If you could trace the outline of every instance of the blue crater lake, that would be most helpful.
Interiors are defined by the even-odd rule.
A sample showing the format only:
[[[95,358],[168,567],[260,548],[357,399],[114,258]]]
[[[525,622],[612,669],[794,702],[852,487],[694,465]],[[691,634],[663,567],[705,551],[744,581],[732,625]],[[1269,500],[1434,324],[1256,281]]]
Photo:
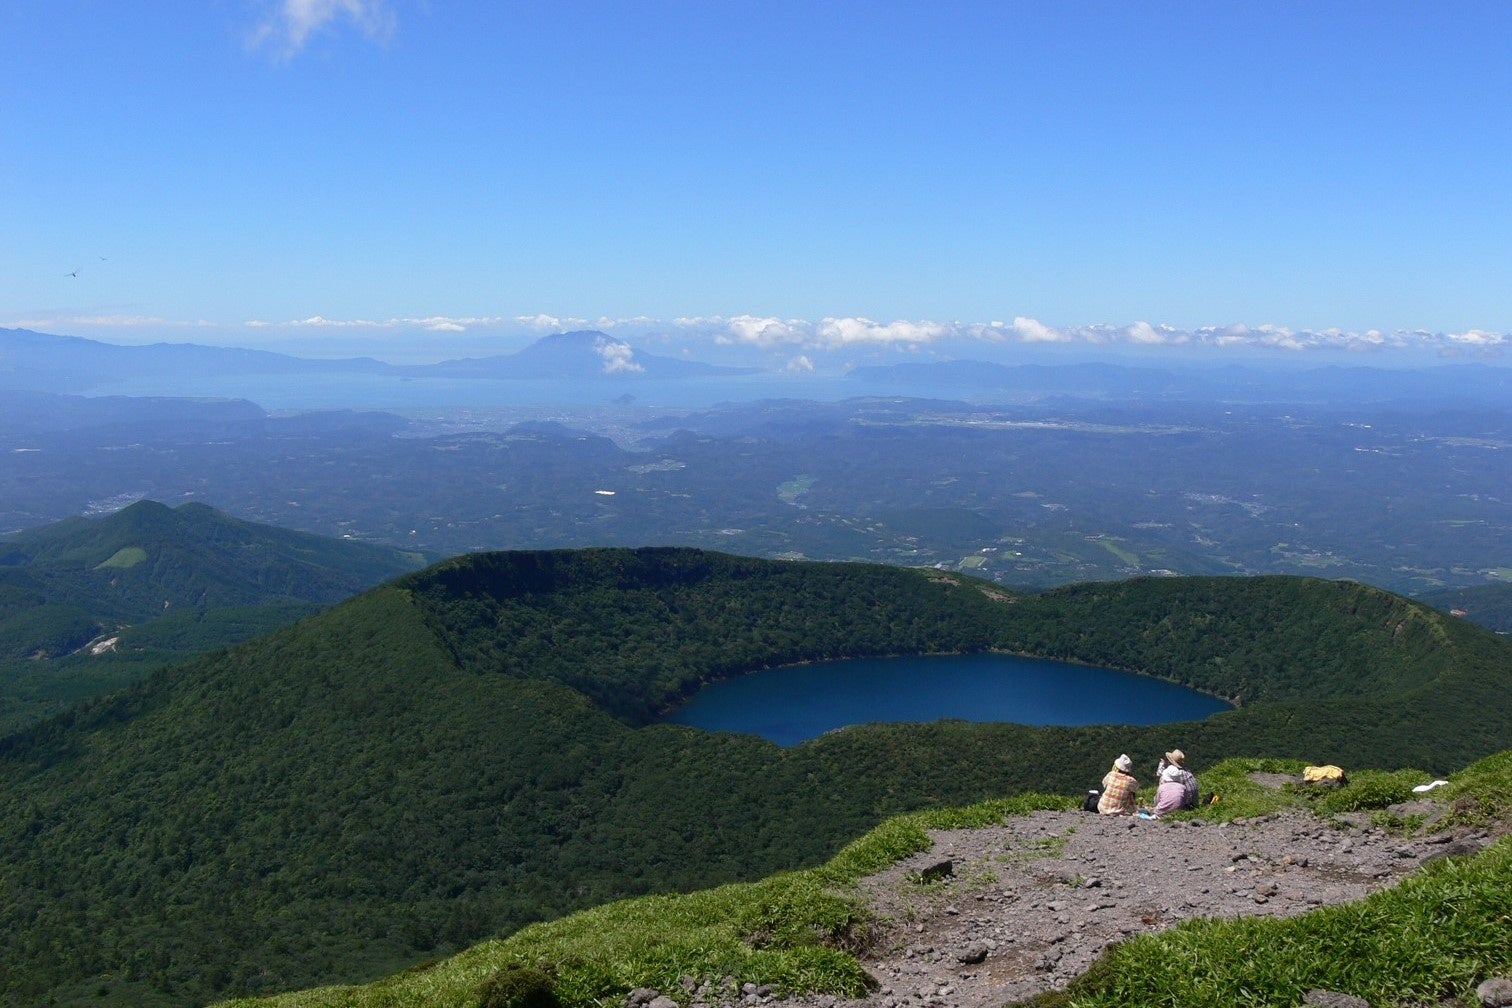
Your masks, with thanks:
[[[716,731],[752,733],[787,746],[848,725],[877,722],[925,722],[948,718],[979,722],[1009,722],[1032,725],[1152,724],[1201,719],[1231,706],[1224,701],[1169,682],[1132,673],[1056,661],[995,654],[976,654],[846,660],[764,670],[706,686],[665,721]]]

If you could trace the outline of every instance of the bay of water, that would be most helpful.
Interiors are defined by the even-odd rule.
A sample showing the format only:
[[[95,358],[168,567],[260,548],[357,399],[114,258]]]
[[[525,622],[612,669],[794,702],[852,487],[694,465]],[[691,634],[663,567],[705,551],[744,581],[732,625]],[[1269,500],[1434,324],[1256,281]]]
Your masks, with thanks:
[[[1152,724],[1200,719],[1230,707],[1224,701],[1159,679],[1091,666],[994,654],[976,654],[847,660],[765,670],[706,686],[666,721],[710,730],[753,733],[787,746],[848,725],[877,722],[925,722],[947,718],[978,722],[1010,722],[1029,725]]]
[[[445,378],[342,373],[277,375],[228,373],[215,376],[196,375],[185,380],[171,375],[137,376],[97,386],[90,395],[177,396],[245,399],[274,411],[357,409],[412,411],[538,406],[607,406],[627,393],[638,406],[703,408],[723,403],[775,398],[800,398],[817,401],[834,401],[871,392],[869,384],[842,377],[798,377],[769,374],[714,376],[684,379],[641,379],[609,380]]]

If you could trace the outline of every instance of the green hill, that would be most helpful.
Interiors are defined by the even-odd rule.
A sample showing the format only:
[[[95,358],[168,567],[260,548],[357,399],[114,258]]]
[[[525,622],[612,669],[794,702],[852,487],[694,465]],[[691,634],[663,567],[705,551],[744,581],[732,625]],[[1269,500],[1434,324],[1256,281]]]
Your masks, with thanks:
[[[1283,577],[1139,580],[1016,596],[963,576],[868,565],[768,562],[675,548],[489,554],[452,560],[380,587],[292,627],[173,669],[0,743],[0,937],[9,951],[0,970],[0,1001],[180,1006],[225,995],[371,978],[523,925],[628,895],[702,887],[820,862],[889,815],[1031,790],[1075,793],[1100,777],[1110,752],[1159,753],[1173,736],[1205,761],[1240,754],[1443,771],[1512,745],[1512,723],[1464,712],[1502,709],[1512,645],[1481,628],[1363,585]],[[656,713],[703,681],[766,665],[841,656],[988,649],[1067,657],[1149,672],[1241,699],[1242,708],[1182,727],[1035,728],[955,723],[854,727],[786,750],[758,739],[651,723]]]
[[[0,735],[60,709],[62,703],[118,686],[155,666],[272,630],[423,564],[423,557],[360,542],[327,538],[238,520],[200,503],[188,503],[172,509],[152,501],[141,501],[105,517],[71,519],[0,542]]]

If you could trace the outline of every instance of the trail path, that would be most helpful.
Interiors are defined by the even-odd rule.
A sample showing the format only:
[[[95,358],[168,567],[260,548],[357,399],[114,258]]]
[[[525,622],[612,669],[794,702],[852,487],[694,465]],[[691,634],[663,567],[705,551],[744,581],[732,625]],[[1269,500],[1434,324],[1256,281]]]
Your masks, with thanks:
[[[1294,810],[1221,824],[1196,820],[1151,821],[1081,812],[1041,812],[1015,818],[995,827],[933,832],[934,846],[862,881],[861,890],[888,928],[876,952],[862,960],[881,988],[867,998],[851,1002],[829,996],[784,1000],[747,988],[740,1000],[780,1008],[991,1008],[1069,983],[1110,944],[1201,916],[1292,916],[1321,906],[1356,900],[1395,881],[1437,853],[1483,844],[1485,838],[1404,838],[1373,826],[1364,814],[1326,821],[1304,811]],[[948,857],[953,873],[942,881],[920,884],[919,872]],[[702,990],[692,1000],[721,1000]]]

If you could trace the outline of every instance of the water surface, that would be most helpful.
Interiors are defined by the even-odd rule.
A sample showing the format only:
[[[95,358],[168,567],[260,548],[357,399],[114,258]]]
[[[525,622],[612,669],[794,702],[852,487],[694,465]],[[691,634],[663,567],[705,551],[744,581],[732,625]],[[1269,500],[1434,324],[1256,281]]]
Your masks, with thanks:
[[[848,725],[875,722],[924,722],[947,718],[979,722],[1011,722],[1030,725],[1151,724],[1200,719],[1230,707],[1222,700],[1158,679],[1115,670],[1049,660],[987,654],[848,660],[766,670],[707,686],[665,720],[711,730],[753,733],[787,746]]]

